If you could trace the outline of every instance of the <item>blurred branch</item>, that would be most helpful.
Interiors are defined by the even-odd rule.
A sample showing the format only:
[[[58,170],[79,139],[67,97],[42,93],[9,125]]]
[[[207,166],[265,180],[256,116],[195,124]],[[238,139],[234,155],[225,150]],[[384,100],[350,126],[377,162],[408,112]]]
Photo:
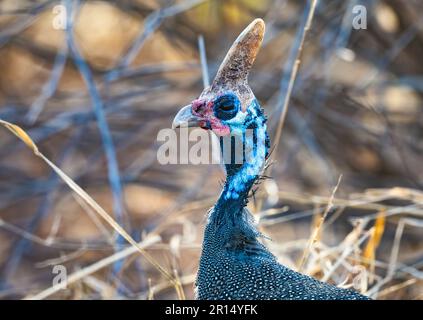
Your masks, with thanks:
[[[24,16],[18,18],[16,22],[6,28],[0,30],[0,48],[8,42],[12,37],[28,28],[36,19],[38,14],[47,8],[52,3],[56,2],[56,0],[48,0],[34,6],[34,7],[12,12],[0,12],[0,15],[14,15],[23,14]]]
[[[275,157],[277,153],[277,147],[278,147],[283,127],[288,109],[290,98],[294,84],[301,60],[300,59],[303,48],[304,41],[309,30],[313,19],[315,9],[317,4],[317,0],[309,0],[307,3],[307,7],[305,8],[301,24],[298,31],[288,59],[285,65],[284,72],[280,85],[279,98],[275,107],[275,109],[279,115],[279,122],[274,137],[275,139],[274,144],[273,157]]]
[[[118,77],[122,69],[127,68],[132,62],[138,54],[142,48],[145,42],[160,26],[164,19],[174,16],[192,8],[200,4],[206,0],[187,0],[180,3],[175,4],[166,8],[162,8],[152,13],[145,18],[143,30],[139,34],[133,42],[132,46],[127,52],[120,60],[117,65],[117,67],[110,72],[105,76],[106,80],[109,81]]]
[[[60,78],[61,77],[67,60],[68,51],[68,47],[65,43],[61,50],[58,50],[51,73],[49,81],[43,86],[41,94],[37,98],[32,104],[26,116],[26,121],[30,124],[34,124],[38,117],[42,111],[47,100],[52,97],[58,86]]]
[[[123,226],[124,224],[124,211],[122,201],[122,187],[120,178],[119,167],[116,156],[113,140],[105,115],[101,98],[96,86],[92,73],[88,65],[80,53],[77,47],[74,39],[73,30],[74,9],[75,3],[72,6],[71,1],[67,0],[66,3],[67,24],[66,29],[66,37],[69,49],[80,72],[84,80],[91,98],[94,111],[97,121],[106,155],[108,166],[108,176],[113,195],[114,205],[114,210],[116,215],[117,223]],[[122,243],[123,238],[118,236],[117,241],[118,245]]]
[[[198,45],[200,53],[200,56],[202,71],[203,87],[206,88],[209,86],[209,77],[208,66],[207,61],[205,47],[204,38],[201,34],[198,38]]]
[[[137,248],[144,250],[153,244],[159,242],[161,237],[154,235],[138,243],[136,247],[132,246],[123,250],[117,252],[110,256],[100,260],[80,270],[73,273],[67,277],[66,285],[69,285],[82,279],[104,268],[133,254],[137,253]],[[59,283],[34,295],[30,295],[24,298],[27,300],[42,300],[63,289],[63,283]]]

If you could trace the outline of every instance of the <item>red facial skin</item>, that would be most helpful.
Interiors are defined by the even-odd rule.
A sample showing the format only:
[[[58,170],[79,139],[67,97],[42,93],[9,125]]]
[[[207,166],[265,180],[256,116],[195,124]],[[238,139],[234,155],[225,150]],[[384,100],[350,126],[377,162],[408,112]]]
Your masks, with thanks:
[[[200,118],[201,119],[199,123],[200,127],[206,130],[211,129],[216,135],[221,136],[225,136],[230,134],[230,128],[222,123],[220,119],[216,118],[213,111],[213,101],[208,102],[204,100],[198,99],[193,101],[191,105],[192,105],[191,110],[192,114]]]

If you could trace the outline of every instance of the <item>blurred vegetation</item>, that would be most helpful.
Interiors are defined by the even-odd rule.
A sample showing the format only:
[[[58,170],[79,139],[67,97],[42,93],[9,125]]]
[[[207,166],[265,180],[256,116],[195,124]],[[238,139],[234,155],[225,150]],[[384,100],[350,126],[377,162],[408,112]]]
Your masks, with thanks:
[[[223,173],[217,165],[161,165],[156,161],[157,131],[169,127],[178,109],[193,99],[202,91],[202,78],[197,41],[199,34],[204,36],[209,70],[212,77],[235,37],[253,18],[262,17],[266,23],[266,38],[250,77],[251,86],[269,116],[270,130],[273,134],[279,117],[275,107],[283,96],[281,80],[290,67],[286,62],[302,18],[306,1],[280,0],[177,0],[80,1],[72,17],[73,38],[60,27],[60,1],[2,0],[0,4],[0,119],[15,123],[25,129],[45,155],[60,167],[82,187],[139,242],[159,235],[145,248],[166,270],[177,270],[187,298],[193,298],[193,284],[200,252],[205,215],[218,196]],[[423,157],[423,63],[423,2],[416,0],[321,0],[318,5],[312,27],[307,37],[280,144],[272,168],[272,177],[261,185],[261,191],[250,205],[262,230],[272,241],[266,241],[281,262],[297,270],[306,251],[302,272],[342,286],[358,285],[361,291],[379,299],[423,299]],[[154,267],[134,252],[123,259],[109,262],[89,273],[90,267],[128,246],[65,186],[53,171],[5,129],[0,131],[0,298],[24,298],[52,286],[54,265],[65,265],[69,275],[86,270],[85,274],[48,298],[61,299],[152,298],[177,298],[174,288]],[[367,7],[367,29],[351,29],[352,7],[361,4]],[[340,173],[343,178],[323,225],[319,227]],[[263,208],[257,206],[258,199],[263,200]]]

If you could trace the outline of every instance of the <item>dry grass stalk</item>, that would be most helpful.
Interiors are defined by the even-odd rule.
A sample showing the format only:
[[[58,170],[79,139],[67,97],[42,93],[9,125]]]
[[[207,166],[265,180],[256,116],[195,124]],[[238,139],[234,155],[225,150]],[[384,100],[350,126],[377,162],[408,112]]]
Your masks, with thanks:
[[[375,222],[373,230],[365,248],[363,252],[363,257],[365,261],[369,261],[365,265],[370,268],[371,275],[375,273],[375,269],[376,251],[380,243],[385,227],[385,214],[382,210],[379,215]],[[374,280],[374,277],[372,275],[369,280],[371,284]]]
[[[326,218],[328,214],[331,210],[333,207],[333,199],[342,179],[342,175],[340,175],[337,183],[333,190],[328,202],[327,206],[323,214],[320,218],[317,224],[312,233],[308,244],[303,254],[299,264],[298,271],[301,272],[306,261],[314,244],[317,240],[319,233]]]
[[[87,193],[77,184],[59,168],[40,152],[36,145],[23,129],[18,126],[0,119],[0,123],[26,144],[34,153],[37,156],[44,160],[60,177],[73,191],[77,194],[118,233],[141,253],[147,261],[148,261],[154,266],[174,285],[180,299],[182,299],[183,295],[181,287],[178,281],[166,270],[133,239],[104,209]]]
[[[144,249],[153,244],[158,242],[161,238],[158,235],[149,237],[141,242],[136,245],[138,246],[132,246],[120,251],[115,253],[112,255],[98,261],[93,264],[86,267],[68,276],[67,279],[66,285],[69,285],[78,281],[89,275],[93,274],[101,269],[110,265],[117,261],[125,258],[137,252],[140,248]],[[29,295],[23,299],[30,300],[41,300],[46,298],[57,292],[63,288],[63,284],[59,283],[48,288],[34,295]]]

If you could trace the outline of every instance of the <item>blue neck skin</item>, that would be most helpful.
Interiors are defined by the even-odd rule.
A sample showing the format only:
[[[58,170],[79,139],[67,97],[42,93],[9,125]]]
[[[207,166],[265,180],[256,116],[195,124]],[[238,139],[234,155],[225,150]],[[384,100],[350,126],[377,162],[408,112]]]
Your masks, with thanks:
[[[225,166],[227,177],[221,194],[209,217],[208,227],[213,227],[225,226],[231,228],[242,229],[246,228],[246,232],[258,233],[255,231],[251,230],[250,218],[244,209],[248,201],[249,192],[261,173],[267,157],[269,146],[269,141],[266,130],[266,119],[257,101],[254,101],[248,109],[248,113],[243,124],[242,137],[242,148],[236,151],[232,148],[223,147],[222,138],[221,141],[221,149],[224,159],[230,158],[231,161],[226,160]],[[242,152],[242,156],[235,158],[235,152]],[[225,157],[225,152],[231,152],[231,157]],[[242,163],[234,163],[237,160]]]

